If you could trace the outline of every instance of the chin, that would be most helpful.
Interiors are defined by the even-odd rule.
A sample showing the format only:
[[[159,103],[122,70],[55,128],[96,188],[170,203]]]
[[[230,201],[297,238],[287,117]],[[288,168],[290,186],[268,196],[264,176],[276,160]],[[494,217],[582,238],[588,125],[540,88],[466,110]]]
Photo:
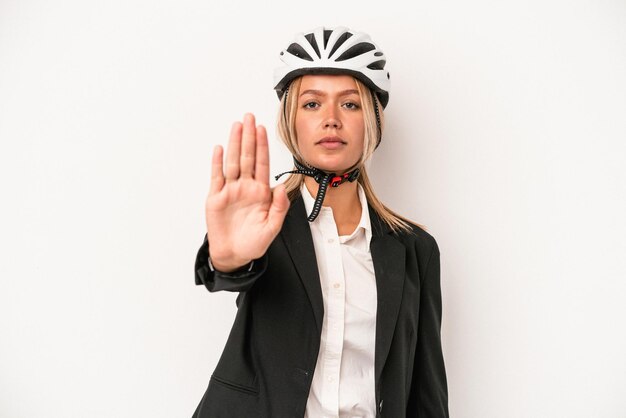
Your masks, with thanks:
[[[348,170],[352,165],[326,165],[322,164],[317,166],[316,167],[324,171],[331,173],[342,174]]]
[[[347,171],[351,167],[358,162],[358,160],[350,161],[346,162],[345,156],[341,158],[336,158],[340,156],[326,156],[326,159],[322,156],[318,156],[319,158],[306,159],[306,161],[313,166],[327,172],[341,174]]]

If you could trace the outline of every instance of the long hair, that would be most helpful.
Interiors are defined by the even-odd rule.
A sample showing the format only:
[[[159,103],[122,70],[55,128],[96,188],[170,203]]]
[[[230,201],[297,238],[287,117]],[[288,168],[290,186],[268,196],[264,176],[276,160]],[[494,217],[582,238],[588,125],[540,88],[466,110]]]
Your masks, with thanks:
[[[376,96],[361,82],[355,78],[356,83],[360,98],[364,117],[364,141],[363,152],[359,160],[353,168],[360,167],[358,182],[362,186],[369,204],[381,219],[394,231],[411,231],[411,225],[416,225],[423,229],[425,227],[409,220],[394,212],[382,203],[375,193],[366,170],[365,163],[372,155],[378,142],[379,134],[374,105],[375,100],[379,110],[380,125],[381,135],[384,128],[384,116],[381,105]],[[277,120],[277,131],[283,142],[294,157],[300,161],[304,162],[299,150],[295,128],[295,120],[298,107],[298,99],[302,77],[297,77],[291,83],[287,93],[281,98]],[[301,186],[304,181],[304,174],[290,174],[284,183],[289,200],[292,201],[299,196]]]

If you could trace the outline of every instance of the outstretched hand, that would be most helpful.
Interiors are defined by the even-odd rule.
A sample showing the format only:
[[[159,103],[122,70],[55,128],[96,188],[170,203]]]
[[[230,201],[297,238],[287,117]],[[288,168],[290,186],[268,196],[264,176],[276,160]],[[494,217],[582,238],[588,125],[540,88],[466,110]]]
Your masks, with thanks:
[[[227,151],[225,165],[223,159],[223,148],[219,145],[215,147],[212,159],[211,184],[205,207],[207,231],[211,261],[216,270],[226,272],[233,271],[262,256],[280,230],[289,206],[289,202],[283,184],[279,185],[272,190],[269,185],[269,153],[266,129],[262,125],[256,126],[254,115],[246,113],[243,123],[235,122],[232,127]]]

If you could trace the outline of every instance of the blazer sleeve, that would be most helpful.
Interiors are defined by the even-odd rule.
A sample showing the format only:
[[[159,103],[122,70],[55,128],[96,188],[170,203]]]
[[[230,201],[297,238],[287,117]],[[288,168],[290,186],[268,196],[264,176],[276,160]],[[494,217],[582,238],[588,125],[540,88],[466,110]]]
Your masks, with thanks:
[[[433,237],[433,247],[426,266],[421,287],[417,343],[414,360],[412,381],[407,408],[407,418],[449,418],[448,404],[447,381],[441,342],[441,329],[442,303],[440,281],[440,252],[437,244]]]
[[[251,271],[239,271],[227,273],[216,271],[211,271],[208,263],[209,255],[209,250],[207,234],[205,234],[203,242],[197,253],[195,263],[195,281],[196,285],[204,285],[210,292],[214,292],[223,290],[227,291],[240,292],[249,290],[260,276],[261,278],[267,267],[267,254],[256,260],[255,259]]]

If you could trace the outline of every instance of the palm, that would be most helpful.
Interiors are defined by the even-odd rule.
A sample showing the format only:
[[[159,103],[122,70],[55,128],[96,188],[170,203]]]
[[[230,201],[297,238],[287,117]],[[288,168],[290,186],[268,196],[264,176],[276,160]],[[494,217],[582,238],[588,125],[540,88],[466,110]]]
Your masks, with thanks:
[[[229,237],[230,246],[236,249],[243,258],[255,259],[261,256],[260,250],[254,241],[249,238],[253,237],[265,242],[268,235],[274,237],[268,226],[268,215],[271,203],[271,192],[270,187],[250,178],[236,182],[226,184],[222,190],[207,201],[206,219],[207,223],[207,230],[212,231],[212,236]],[[223,245],[215,245],[216,250]]]
[[[213,156],[211,188],[206,201],[206,215],[207,233],[211,257],[215,268],[226,271],[231,270],[263,255],[279,231],[289,205],[283,186],[279,186],[273,192],[269,186],[269,161],[266,132],[262,126],[255,127],[253,115],[246,115],[243,125],[236,123],[233,127],[227,153],[225,170],[222,163],[223,155],[221,147],[217,148]]]

